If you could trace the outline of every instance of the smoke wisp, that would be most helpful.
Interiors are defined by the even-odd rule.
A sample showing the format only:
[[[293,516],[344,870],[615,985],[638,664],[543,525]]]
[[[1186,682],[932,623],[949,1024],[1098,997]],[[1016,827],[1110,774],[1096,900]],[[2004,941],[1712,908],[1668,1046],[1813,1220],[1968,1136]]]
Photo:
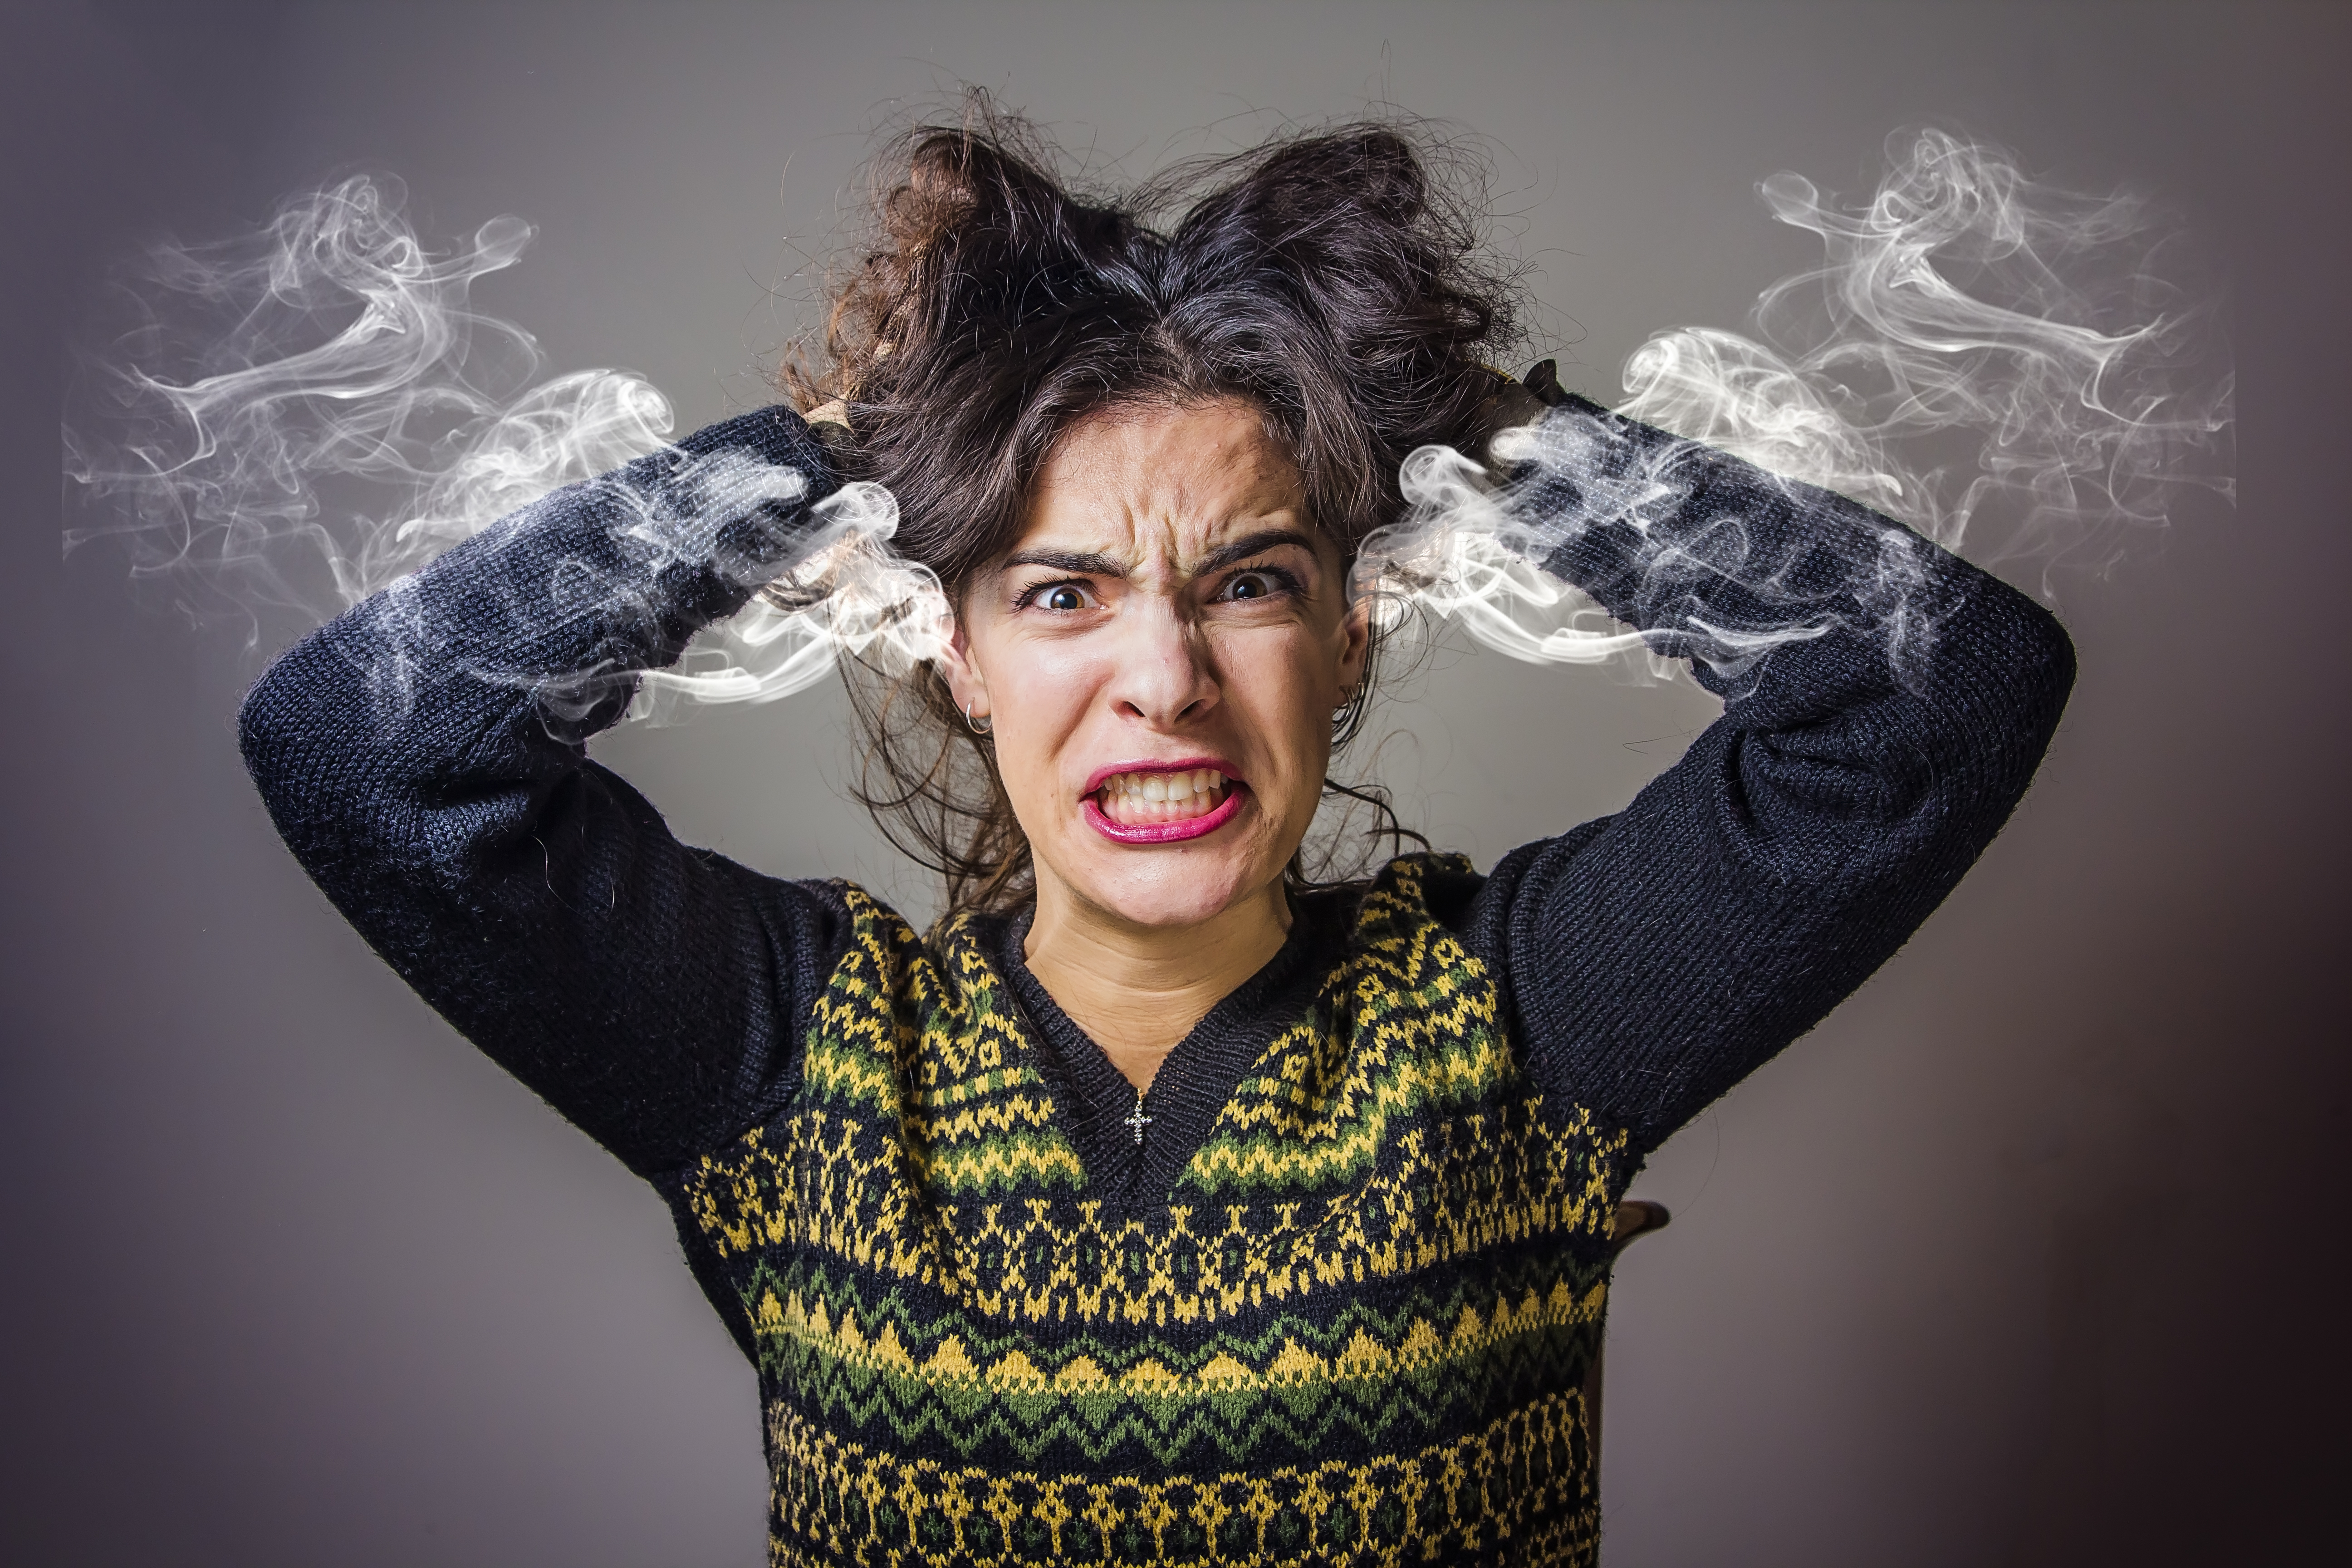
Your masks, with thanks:
[[[1664,529],[1710,447],[1855,500],[1980,563],[2038,567],[2045,595],[2060,563],[2099,572],[2114,565],[2137,532],[2164,524],[2184,487],[2230,494],[2232,380],[2210,304],[2158,275],[2180,237],[2168,216],[2141,196],[2084,196],[2029,180],[2005,151],[1934,130],[1890,138],[1888,174],[1867,204],[1843,210],[1798,174],[1778,174],[1759,187],[1774,216],[1821,238],[1822,264],[1766,289],[1754,310],[1755,336],[1696,327],[1657,333],[1626,361],[1619,414],[1686,439],[1637,451],[1604,422],[1566,407],[1497,439],[1492,470],[1444,447],[1417,450],[1403,468],[1407,516],[1367,543],[1356,578],[1390,625],[1415,607],[1454,621],[1484,645],[1528,661],[1601,662],[1666,648],[1735,668],[1774,643],[1861,625],[1898,648],[1932,637],[1935,612],[1909,591],[1921,581],[1916,542],[1895,530],[1852,542],[1843,592],[1783,593],[1782,562],[1749,559],[1736,528],[1695,543]],[[1645,638],[1532,563],[1611,523],[1634,530],[1644,603],[1685,605],[1681,621]],[[1707,621],[1708,582],[1736,584],[1745,625]],[[1561,512],[1556,479],[1572,477],[1582,505]]]
[[[407,220],[399,182],[362,175],[288,202],[260,233],[222,245],[155,247],[129,290],[145,318],[89,372],[64,435],[66,476],[82,486],[99,520],[67,531],[67,550],[109,536],[127,550],[134,577],[164,584],[193,620],[238,619],[255,642],[272,611],[314,625],[394,585],[450,547],[553,489],[599,477],[665,446],[675,422],[667,399],[627,370],[586,370],[540,380],[543,356],[530,333],[473,305],[475,281],[514,264],[534,232],[517,217],[496,217],[446,254],[429,249]],[[946,606],[930,574],[889,554],[897,506],[877,486],[852,486],[821,502],[817,525],[783,575],[739,616],[703,633],[677,667],[644,676],[633,713],[662,717],[681,703],[774,700],[821,680],[842,648],[927,657]],[[628,496],[618,512],[648,549],[663,535],[658,513],[716,475],[675,475],[668,497]],[[723,475],[728,492],[799,494],[802,476],[781,469],[764,476]],[[399,621],[398,594],[385,603],[385,626]]]
[[[1794,592],[1788,562],[1760,558],[1736,518],[1696,534],[1669,526],[1715,450],[1854,499],[1978,561],[2038,566],[2110,566],[2136,533],[2162,524],[2184,485],[2227,492],[2232,384],[2210,303],[2159,277],[2178,230],[2144,198],[2078,195],[2029,180],[2001,150],[1933,130],[1890,140],[1888,173],[1869,202],[1843,207],[1792,174],[1760,186],[1773,216],[1820,238],[1822,263],[1763,291],[1748,335],[1697,327],[1658,333],[1627,360],[1622,414],[1680,438],[1645,444],[1572,406],[1498,437],[1487,464],[1442,446],[1413,452],[1402,471],[1406,515],[1365,542],[1352,581],[1386,625],[1419,610],[1521,660],[1632,661],[1662,674],[1684,654],[1735,672],[1774,646],[1842,626],[1864,628],[1897,653],[1930,643],[1937,622],[1915,534],[1884,527],[1837,541],[1843,580]],[[428,249],[406,220],[398,182],[361,177],[289,202],[260,234],[219,246],[157,247],[134,289],[147,317],[91,374],[65,434],[66,468],[101,512],[66,543],[110,535],[196,619],[287,612],[313,624],[366,599],[534,498],[663,447],[674,420],[662,394],[625,370],[589,370],[541,380],[542,355],[529,332],[474,307],[472,285],[515,262],[533,232],[518,218],[497,217],[446,254]],[[644,675],[633,713],[659,717],[695,703],[773,700],[821,680],[844,651],[905,662],[935,655],[949,609],[934,576],[893,554],[895,500],[862,484],[824,500],[804,550],[736,616],[699,636],[677,667]],[[1650,633],[1627,627],[1538,565],[1596,527],[1630,526]],[[670,496],[620,509],[657,542]],[[793,493],[802,476],[780,470],[726,482]]]

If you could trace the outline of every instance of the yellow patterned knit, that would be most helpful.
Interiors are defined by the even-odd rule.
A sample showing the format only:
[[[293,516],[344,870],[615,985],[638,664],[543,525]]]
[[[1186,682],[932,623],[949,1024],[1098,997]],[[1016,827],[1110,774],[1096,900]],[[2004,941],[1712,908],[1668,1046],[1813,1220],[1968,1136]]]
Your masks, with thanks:
[[[814,1009],[802,1091],[789,1109],[667,1183],[685,1222],[718,1260],[705,1279],[758,1352],[773,1479],[772,1560],[900,1565],[1106,1563],[1590,1563],[1598,1525],[1582,1384],[1600,1341],[1611,1218],[1627,1176],[1627,1134],[1535,1090],[1514,1058],[1494,976],[1427,910],[1422,875],[1450,861],[1396,861],[1363,902],[1343,952],[1247,1072],[1171,1191],[1122,1205],[1090,1188],[1035,1040],[970,921],[951,923],[930,948],[889,910],[851,889],[854,937]]]

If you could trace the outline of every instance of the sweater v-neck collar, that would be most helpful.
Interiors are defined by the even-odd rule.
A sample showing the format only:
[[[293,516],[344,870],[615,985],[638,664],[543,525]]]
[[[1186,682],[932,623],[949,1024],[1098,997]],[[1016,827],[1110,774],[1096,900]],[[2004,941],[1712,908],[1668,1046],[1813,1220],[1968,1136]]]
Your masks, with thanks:
[[[1122,1211],[1165,1201],[1244,1075],[1278,1032],[1302,1014],[1346,938],[1343,898],[1318,892],[1294,898],[1292,926],[1282,948],[1247,980],[1220,1001],[1169,1053],[1139,1106],[1138,1091],[1103,1050],[1054,1000],[1026,964],[1024,948],[1034,908],[995,923],[984,947],[1011,988],[1055,1079],[1062,1129],[1076,1149],[1094,1193]],[[1133,1122],[1138,1110],[1150,1121],[1139,1128]]]

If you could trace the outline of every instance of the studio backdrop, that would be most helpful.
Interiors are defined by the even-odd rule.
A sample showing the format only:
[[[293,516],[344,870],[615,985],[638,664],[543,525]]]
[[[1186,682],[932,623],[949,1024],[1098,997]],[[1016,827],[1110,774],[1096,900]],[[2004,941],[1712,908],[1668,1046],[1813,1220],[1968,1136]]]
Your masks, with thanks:
[[[2035,542],[1978,558],[2056,605],[2083,670],[2048,763],[2008,830],[1904,952],[1814,1031],[1662,1149],[1634,1188],[1676,1216],[1619,1269],[1608,1333],[1604,1560],[1622,1565],[2312,1562],[2346,1451],[2338,1251],[2347,1097],[2335,980],[2347,858],[2341,586],[2352,566],[2343,496],[2347,30],[2336,7],[2248,5],[41,5],[0,22],[7,121],[5,638],[16,693],[6,731],[0,1148],[6,1458],[0,1555],[20,1563],[727,1563],[761,1555],[765,1487],[754,1376],[686,1272],[662,1202],[454,1034],[368,952],[283,852],[236,758],[236,704],[303,613],[175,572],[102,524],[58,435],[131,326],[122,285],[153,247],[257,235],[289,197],[365,176],[429,247],[520,247],[473,282],[469,307],[532,333],[541,374],[623,368],[668,400],[678,432],[773,399],[781,356],[821,324],[821,287],[882,135],[988,91],[1108,184],[1341,118],[1408,115],[1487,168],[1496,249],[1535,300],[1521,363],[1549,356],[1569,390],[1622,403],[1627,360],[1668,329],[1752,331],[1759,291],[1822,260],[1822,237],[1789,218],[1787,171],[1839,211],[1864,205],[1923,129],[2000,145],[2051,189],[2128,194],[2179,239],[2166,254],[2237,374],[2233,457],[2147,518],[2065,552]],[[1407,824],[1478,861],[1620,807],[1720,710],[1696,685],[1633,662],[1538,665],[1500,655],[1456,625],[1423,647],[1341,769],[1391,788]],[[848,798],[856,742],[835,679],[769,705],[685,704],[595,744],[687,838],[780,876],[853,878],[919,917],[939,897]]]

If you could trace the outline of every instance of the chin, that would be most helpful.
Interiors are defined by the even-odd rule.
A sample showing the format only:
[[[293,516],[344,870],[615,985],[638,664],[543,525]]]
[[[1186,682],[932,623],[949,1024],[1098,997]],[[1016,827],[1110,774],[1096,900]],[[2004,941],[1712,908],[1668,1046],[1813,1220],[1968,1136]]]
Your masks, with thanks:
[[[1171,850],[1119,853],[1129,856],[1150,855],[1158,865],[1087,868],[1098,873],[1074,889],[1099,908],[1131,925],[1160,929],[1179,929],[1202,924],[1253,896],[1279,876],[1279,867],[1269,874],[1252,864],[1236,864],[1226,856]]]

